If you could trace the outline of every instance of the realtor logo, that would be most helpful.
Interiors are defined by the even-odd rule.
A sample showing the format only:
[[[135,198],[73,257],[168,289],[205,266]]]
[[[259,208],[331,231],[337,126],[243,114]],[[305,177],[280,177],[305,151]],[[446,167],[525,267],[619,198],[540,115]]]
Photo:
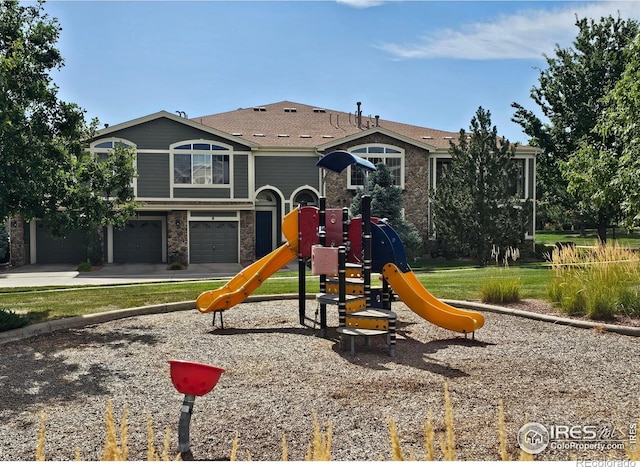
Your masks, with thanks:
[[[518,442],[522,450],[530,454],[538,454],[545,450],[549,443],[549,433],[546,427],[538,423],[531,422],[522,426],[518,433]]]

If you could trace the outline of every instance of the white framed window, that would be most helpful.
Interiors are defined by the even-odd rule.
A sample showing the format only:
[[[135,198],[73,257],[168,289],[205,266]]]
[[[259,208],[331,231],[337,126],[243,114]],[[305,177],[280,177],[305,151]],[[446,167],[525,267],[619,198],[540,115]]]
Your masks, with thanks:
[[[200,141],[196,142],[184,142],[175,144],[171,148],[173,164],[173,179],[174,185],[187,186],[228,186],[230,182],[230,158],[232,150],[229,146],[214,142]]]
[[[135,149],[135,144],[129,141],[117,138],[110,138],[94,141],[90,146],[90,152],[98,155],[99,158],[102,159],[106,158],[109,152],[114,148],[120,145],[126,148],[134,147]]]
[[[117,138],[108,138],[106,139],[101,139],[93,142],[90,146],[90,152],[96,155],[99,161],[103,161],[106,160],[109,154],[113,149],[118,147],[131,148],[136,148],[135,144],[130,141]]]
[[[375,165],[382,163],[386,165],[394,179],[394,184],[403,188],[405,180],[404,171],[404,150],[393,146],[381,144],[369,144],[348,149],[350,153],[367,160]],[[348,166],[348,189],[355,189],[363,186],[364,181],[361,171]]]

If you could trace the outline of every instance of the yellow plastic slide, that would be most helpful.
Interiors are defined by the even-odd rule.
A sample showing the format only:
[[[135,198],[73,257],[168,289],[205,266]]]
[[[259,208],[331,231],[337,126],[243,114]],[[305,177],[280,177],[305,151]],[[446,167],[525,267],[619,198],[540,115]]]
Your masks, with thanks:
[[[226,284],[218,289],[201,293],[196,300],[196,308],[202,313],[226,310],[242,302],[252,293],[269,277],[295,259],[298,254],[298,210],[296,208],[285,216],[282,227],[283,233],[289,241],[259,260],[246,267]]]
[[[484,316],[480,313],[472,311],[460,310],[439,300],[426,290],[412,271],[404,272],[400,271],[394,263],[387,263],[383,268],[382,274],[399,297],[412,311],[431,323],[448,330],[464,333],[471,333],[480,328],[484,325]]]

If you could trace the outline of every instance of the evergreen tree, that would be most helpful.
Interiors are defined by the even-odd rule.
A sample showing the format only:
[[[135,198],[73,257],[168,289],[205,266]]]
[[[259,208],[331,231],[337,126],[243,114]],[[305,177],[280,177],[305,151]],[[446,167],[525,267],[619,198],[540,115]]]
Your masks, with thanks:
[[[378,163],[375,171],[370,174],[368,182],[368,187],[371,198],[371,216],[386,219],[388,224],[397,232],[405,248],[408,258],[414,258],[418,256],[422,242],[421,236],[413,224],[404,219],[402,213],[402,188],[394,184],[394,178],[387,166],[383,163]],[[350,207],[351,216],[361,215],[361,198],[364,192],[362,188],[358,188]]]
[[[496,126],[491,126],[490,112],[480,107],[471,121],[469,134],[461,128],[458,143],[450,142],[451,163],[437,183],[436,192],[432,194],[436,235],[446,248],[474,258],[483,266],[490,260],[491,251],[495,245],[503,251],[508,247],[519,247],[524,238],[530,206],[513,195],[514,181],[517,176],[517,167],[513,162],[516,147],[503,138],[498,138]]]

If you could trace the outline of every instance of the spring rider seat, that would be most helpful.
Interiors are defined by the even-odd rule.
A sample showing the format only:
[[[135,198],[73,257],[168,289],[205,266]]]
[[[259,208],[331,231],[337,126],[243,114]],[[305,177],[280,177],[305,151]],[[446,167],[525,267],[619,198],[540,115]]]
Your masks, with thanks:
[[[172,382],[176,390],[184,395],[184,399],[182,404],[178,430],[179,440],[178,448],[182,460],[194,460],[190,447],[189,434],[189,428],[191,416],[196,396],[203,396],[210,392],[216,385],[224,369],[202,363],[179,360],[168,360],[170,367],[170,373]]]

